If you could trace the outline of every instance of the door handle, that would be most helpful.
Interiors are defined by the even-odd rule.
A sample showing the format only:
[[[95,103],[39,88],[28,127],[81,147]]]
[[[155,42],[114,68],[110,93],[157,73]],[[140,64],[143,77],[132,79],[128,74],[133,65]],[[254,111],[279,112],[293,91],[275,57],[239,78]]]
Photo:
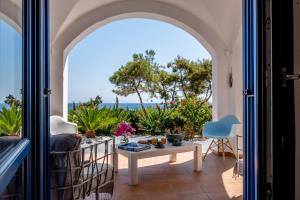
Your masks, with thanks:
[[[286,87],[286,82],[290,80],[295,80],[299,81],[300,79],[300,74],[288,74],[287,75],[286,68],[282,68],[282,77],[283,75],[282,79],[283,77],[282,82],[282,86],[285,87]]]

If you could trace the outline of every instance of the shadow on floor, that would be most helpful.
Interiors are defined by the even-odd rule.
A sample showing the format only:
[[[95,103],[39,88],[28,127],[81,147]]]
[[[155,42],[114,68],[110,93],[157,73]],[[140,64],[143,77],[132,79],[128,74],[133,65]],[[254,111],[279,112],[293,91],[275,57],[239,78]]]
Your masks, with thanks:
[[[209,154],[203,164],[203,170],[199,173],[195,173],[193,170],[192,153],[184,153],[178,155],[178,159],[176,163],[170,163],[167,156],[158,157],[140,160],[139,163],[139,184],[136,186],[129,186],[127,183],[128,178],[127,167],[127,160],[123,157],[120,156],[119,165],[120,169],[116,176],[114,195],[114,200],[150,200],[154,199],[158,200],[162,199],[166,200],[171,199],[194,200],[242,200],[243,185],[243,179],[241,176],[233,179],[233,168],[236,160],[227,156],[225,161],[220,157],[213,154]]]

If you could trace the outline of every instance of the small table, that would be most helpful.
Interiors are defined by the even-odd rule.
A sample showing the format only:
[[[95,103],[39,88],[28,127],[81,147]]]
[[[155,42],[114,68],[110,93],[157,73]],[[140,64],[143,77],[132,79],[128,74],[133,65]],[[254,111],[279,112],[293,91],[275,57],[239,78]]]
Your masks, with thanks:
[[[151,149],[146,150],[138,152],[134,152],[123,150],[116,148],[114,167],[116,173],[118,169],[118,154],[120,154],[128,158],[128,167],[129,185],[137,185],[138,183],[138,159],[150,158],[152,157],[168,155],[170,156],[170,162],[176,162],[177,158],[177,153],[181,153],[193,151],[194,153],[194,171],[199,173],[202,169],[202,148],[201,144],[196,144],[191,142],[185,141],[184,140],[181,146],[172,146],[172,144],[167,143],[164,148],[156,148],[151,145]]]

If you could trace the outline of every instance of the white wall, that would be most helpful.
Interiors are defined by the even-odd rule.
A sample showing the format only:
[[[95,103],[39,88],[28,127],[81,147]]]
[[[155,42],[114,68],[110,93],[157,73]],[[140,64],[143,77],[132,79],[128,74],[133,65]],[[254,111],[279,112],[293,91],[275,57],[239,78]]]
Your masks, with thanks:
[[[233,84],[232,88],[229,89],[230,93],[230,98],[229,102],[230,110],[229,112],[237,117],[241,123],[237,128],[237,134],[242,135],[243,135],[243,125],[242,127],[243,119],[243,97],[242,93],[243,87],[242,61],[242,26],[241,24],[240,29],[235,42],[234,43],[232,49],[232,54],[231,58],[230,65],[232,69],[233,80]],[[243,145],[243,138],[239,138],[238,144],[240,149]],[[236,140],[232,139],[233,146],[235,147],[236,145]],[[242,154],[242,151],[238,153]]]
[[[242,65],[243,67],[242,56],[242,24],[233,48],[232,52],[232,64],[233,82],[233,86],[231,90],[232,93],[231,98],[231,102],[234,102],[231,109],[233,114],[238,118],[241,123],[243,123],[243,97],[242,93],[243,87],[243,70]],[[242,124],[238,126],[237,130],[238,134],[243,135],[243,131]],[[239,142],[239,146],[241,147],[243,143],[241,138]]]
[[[242,36],[241,30],[236,27],[241,27],[241,19],[236,21],[240,23],[233,23],[227,20],[226,34],[233,30],[238,30],[231,34],[227,34],[228,42],[219,36],[222,31],[216,31],[213,27],[218,28],[214,22],[208,20],[213,13],[221,21],[233,12],[222,10],[224,16],[218,16],[222,11],[216,12],[208,13],[202,18],[198,18],[197,13],[193,13],[182,8],[184,6],[178,6],[157,1],[144,0],[134,1],[118,1],[102,6],[83,14],[72,22],[68,22],[68,26],[60,30],[58,35],[51,40],[51,86],[52,90],[51,101],[51,114],[60,115],[66,117],[67,99],[67,89],[66,85],[68,66],[65,58],[70,50],[83,38],[98,28],[106,24],[115,20],[133,17],[141,17],[159,20],[178,26],[191,34],[211,53],[213,61],[213,109],[214,121],[228,114],[235,114],[242,122],[242,100],[241,96],[242,80],[242,50],[241,46]],[[228,80],[230,69],[232,69],[234,82],[232,88],[229,87]],[[231,19],[241,18],[241,13],[241,9],[238,15]],[[52,10],[52,16],[56,16],[60,14]],[[235,4],[236,7],[242,9],[240,4]],[[203,6],[207,5],[203,1]],[[211,6],[215,8],[213,3]]]

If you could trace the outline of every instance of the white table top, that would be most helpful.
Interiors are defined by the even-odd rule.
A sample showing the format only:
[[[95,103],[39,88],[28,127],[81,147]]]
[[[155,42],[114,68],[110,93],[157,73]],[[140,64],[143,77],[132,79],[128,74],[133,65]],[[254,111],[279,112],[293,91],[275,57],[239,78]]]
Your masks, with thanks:
[[[139,158],[147,158],[151,157],[167,155],[172,154],[187,152],[191,151],[195,151],[196,147],[201,147],[201,144],[197,144],[189,141],[182,141],[182,145],[180,146],[173,146],[173,145],[169,143],[165,144],[165,148],[156,148],[152,145],[151,144],[151,149],[144,150],[139,152],[135,152],[118,149],[116,150],[117,152],[118,153],[126,157],[127,157],[130,155],[135,155]]]

